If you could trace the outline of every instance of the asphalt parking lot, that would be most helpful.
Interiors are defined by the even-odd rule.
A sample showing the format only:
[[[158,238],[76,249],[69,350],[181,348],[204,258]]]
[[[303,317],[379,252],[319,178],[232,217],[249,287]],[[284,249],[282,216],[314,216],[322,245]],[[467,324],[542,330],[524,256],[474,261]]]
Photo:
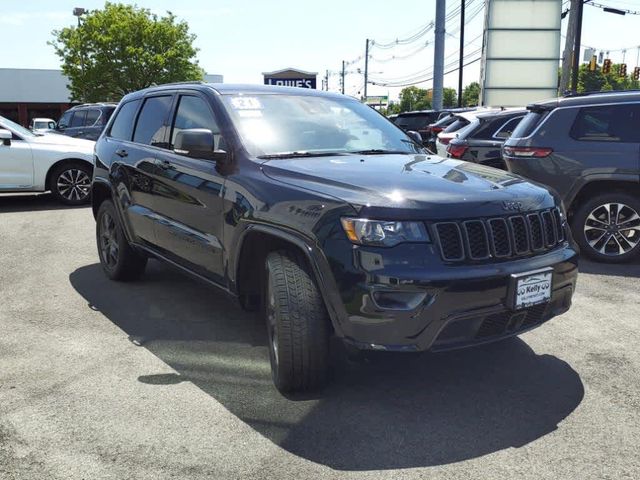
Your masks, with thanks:
[[[366,363],[351,364],[336,373],[334,383],[318,397],[285,399],[271,385],[265,331],[258,317],[243,312],[223,295],[152,260],[143,281],[127,284],[110,283],[102,274],[95,249],[93,219],[89,208],[61,208],[46,195],[0,197],[0,478],[4,479],[341,478],[532,478],[589,478],[632,479],[640,477],[640,380],[640,265],[607,266],[583,261],[572,311],[517,339],[466,351],[411,357],[377,357]]]

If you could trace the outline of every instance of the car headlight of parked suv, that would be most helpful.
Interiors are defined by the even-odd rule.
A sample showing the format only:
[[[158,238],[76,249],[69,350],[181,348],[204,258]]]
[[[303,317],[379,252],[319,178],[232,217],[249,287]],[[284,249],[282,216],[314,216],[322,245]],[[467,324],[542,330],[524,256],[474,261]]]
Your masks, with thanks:
[[[408,221],[391,221],[375,220],[356,218],[342,218],[341,222],[347,236],[351,242],[361,245],[391,247],[401,243],[410,242],[416,243],[429,242],[430,238],[428,233],[424,224],[420,222]]]

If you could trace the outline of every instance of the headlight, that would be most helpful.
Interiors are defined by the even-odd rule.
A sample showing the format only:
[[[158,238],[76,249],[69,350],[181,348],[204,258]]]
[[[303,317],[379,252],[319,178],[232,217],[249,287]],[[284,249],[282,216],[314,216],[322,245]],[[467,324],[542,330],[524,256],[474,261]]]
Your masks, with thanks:
[[[430,238],[424,224],[420,222],[406,221],[387,221],[351,218],[342,218],[341,221],[345,232],[350,241],[357,244],[365,245],[391,247],[404,242],[429,242]]]

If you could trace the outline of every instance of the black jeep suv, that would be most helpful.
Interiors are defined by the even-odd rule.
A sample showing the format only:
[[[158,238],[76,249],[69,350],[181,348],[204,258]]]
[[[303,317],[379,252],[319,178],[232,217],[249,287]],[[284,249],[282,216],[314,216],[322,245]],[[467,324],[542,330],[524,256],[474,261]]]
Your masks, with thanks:
[[[161,86],[126,95],[97,144],[92,196],[100,261],[107,276],[117,281],[140,277],[150,256],[161,259],[237,297],[245,308],[264,308],[274,383],[282,391],[311,389],[322,385],[328,368],[330,337],[342,338],[352,348],[407,352],[456,348],[501,339],[535,327],[569,308],[577,276],[577,256],[559,203],[547,190],[508,173],[475,164],[430,156],[406,134],[368,106],[342,95],[285,87],[220,85],[192,83]]]
[[[625,93],[618,92],[581,95],[551,100],[528,106],[529,112],[503,146],[503,156],[510,171],[549,186],[560,196],[567,211],[573,234],[583,253],[597,260],[612,262],[626,262],[640,255],[640,91]]]
[[[98,139],[116,108],[116,104],[112,103],[89,103],[72,107],[63,114],[58,122],[55,131],[62,134],[76,138],[80,138],[94,141]]]

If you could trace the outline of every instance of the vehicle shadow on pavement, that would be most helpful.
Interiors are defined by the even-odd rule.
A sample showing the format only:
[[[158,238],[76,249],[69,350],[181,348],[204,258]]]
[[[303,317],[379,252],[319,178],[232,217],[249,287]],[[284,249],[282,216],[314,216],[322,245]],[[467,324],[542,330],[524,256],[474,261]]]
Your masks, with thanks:
[[[278,393],[271,382],[265,329],[258,316],[245,313],[225,296],[152,260],[142,281],[126,284],[107,281],[98,263],[82,267],[70,274],[70,282],[92,309],[97,310],[126,333],[133,342],[142,345],[177,372],[172,374],[141,371],[136,381],[167,387],[185,381],[191,382],[221,403],[241,420],[282,448],[300,457],[340,470],[359,471],[419,467],[447,464],[477,457],[508,448],[523,446],[553,431],[582,401],[584,390],[580,377],[567,363],[551,355],[538,355],[523,341],[517,338],[479,348],[447,353],[403,356],[377,355],[364,362],[341,365],[329,387],[315,397],[287,398]]]
[[[23,212],[66,209],[83,208],[89,207],[89,204],[77,206],[72,206],[66,205],[55,199],[53,195],[48,192],[43,194],[0,194],[0,213],[9,212]]]
[[[640,260],[618,264],[603,263],[591,261],[584,258],[581,258],[579,262],[579,272],[588,274],[614,276],[640,278]]]

